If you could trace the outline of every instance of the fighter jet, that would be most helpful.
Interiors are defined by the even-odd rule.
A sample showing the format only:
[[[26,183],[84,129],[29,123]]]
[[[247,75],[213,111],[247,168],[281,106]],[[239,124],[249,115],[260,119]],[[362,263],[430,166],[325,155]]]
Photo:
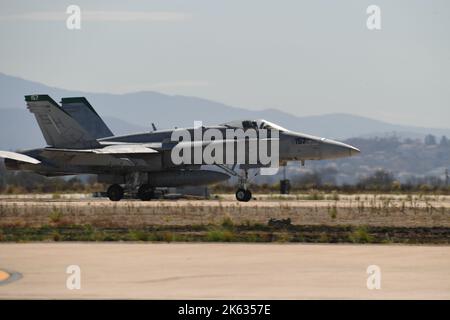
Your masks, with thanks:
[[[333,159],[352,156],[361,153],[357,148],[340,142],[291,131],[263,119],[234,121],[214,126],[195,125],[191,128],[158,130],[153,125],[153,131],[119,136],[115,136],[90,104],[84,97],[62,98],[60,106],[50,96],[43,94],[25,95],[25,100],[30,112],[34,114],[47,144],[46,147],[18,152],[0,151],[0,158],[4,158],[6,169],[31,171],[46,176],[58,176],[84,174],[97,174],[99,182],[108,184],[107,195],[111,201],[118,201],[129,193],[146,202],[155,197],[155,187],[173,187],[189,185],[206,185],[226,180],[233,176],[238,177],[236,196],[237,201],[249,201],[253,197],[249,188],[249,170],[262,170],[285,165],[289,161],[299,161],[303,163],[307,160]],[[263,162],[261,157],[262,143],[267,143],[265,149],[272,158],[270,164]],[[207,150],[212,151],[213,161],[201,158]],[[240,132],[244,135],[226,136],[230,132]],[[187,136],[191,139],[180,139]]]

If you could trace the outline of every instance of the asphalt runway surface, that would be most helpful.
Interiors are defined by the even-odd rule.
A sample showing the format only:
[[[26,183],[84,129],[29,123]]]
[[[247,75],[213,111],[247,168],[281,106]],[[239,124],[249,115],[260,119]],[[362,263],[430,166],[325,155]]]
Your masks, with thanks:
[[[450,299],[450,246],[351,245],[260,244],[222,244],[200,243],[196,244],[178,243],[33,243],[23,244],[1,243],[0,248],[0,271],[4,281],[0,280],[0,298],[25,299],[89,299],[110,298],[143,299],[329,299],[337,298],[351,299]],[[381,288],[369,290],[367,286],[367,268],[372,265],[379,266]],[[80,289],[67,289],[67,279],[73,275],[65,273],[70,265],[80,266]],[[16,275],[14,281],[7,281],[8,274]]]

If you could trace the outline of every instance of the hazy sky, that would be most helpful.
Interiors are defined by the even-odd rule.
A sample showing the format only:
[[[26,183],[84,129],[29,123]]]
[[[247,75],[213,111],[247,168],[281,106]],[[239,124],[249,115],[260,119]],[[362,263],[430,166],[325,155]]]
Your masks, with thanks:
[[[236,0],[90,1],[73,0],[67,1],[0,0],[0,72],[71,90],[119,93],[148,90],[166,93],[197,96],[251,109],[276,108],[299,116],[341,112],[357,114],[391,122],[423,126],[450,127],[450,1],[412,0],[397,1],[331,0],[292,1]],[[371,3],[381,7],[381,30],[371,31],[366,28],[366,9]],[[66,7],[76,3],[81,9],[81,30],[68,30],[66,26]]]

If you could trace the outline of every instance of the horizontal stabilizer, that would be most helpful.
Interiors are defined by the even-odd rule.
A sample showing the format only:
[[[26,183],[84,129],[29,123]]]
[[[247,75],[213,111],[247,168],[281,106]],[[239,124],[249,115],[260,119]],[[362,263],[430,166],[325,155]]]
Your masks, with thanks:
[[[10,159],[14,160],[28,163],[33,164],[37,164],[41,163],[41,161],[26,155],[14,152],[4,151],[0,151],[0,158]]]

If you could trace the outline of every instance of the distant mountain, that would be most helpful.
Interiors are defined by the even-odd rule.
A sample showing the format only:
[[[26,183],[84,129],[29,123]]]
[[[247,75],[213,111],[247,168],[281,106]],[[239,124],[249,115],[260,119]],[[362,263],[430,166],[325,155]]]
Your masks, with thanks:
[[[404,137],[421,137],[430,133],[438,136],[445,135],[450,136],[450,129],[425,128],[392,124],[363,117],[346,114],[332,114],[317,116],[297,116],[273,109],[254,111],[231,106],[205,99],[193,97],[176,95],[167,95],[154,92],[140,92],[125,94],[109,94],[72,91],[51,87],[35,82],[22,79],[0,73],[0,149],[9,149],[26,148],[42,146],[45,142],[33,117],[25,108],[24,95],[36,93],[48,94],[58,101],[63,97],[78,96],[85,96],[91,103],[115,134],[122,134],[148,130],[153,122],[160,128],[191,126],[195,120],[201,120],[205,124],[215,124],[237,119],[252,119],[263,118],[293,130],[330,138],[343,139],[352,137],[396,135]]]

